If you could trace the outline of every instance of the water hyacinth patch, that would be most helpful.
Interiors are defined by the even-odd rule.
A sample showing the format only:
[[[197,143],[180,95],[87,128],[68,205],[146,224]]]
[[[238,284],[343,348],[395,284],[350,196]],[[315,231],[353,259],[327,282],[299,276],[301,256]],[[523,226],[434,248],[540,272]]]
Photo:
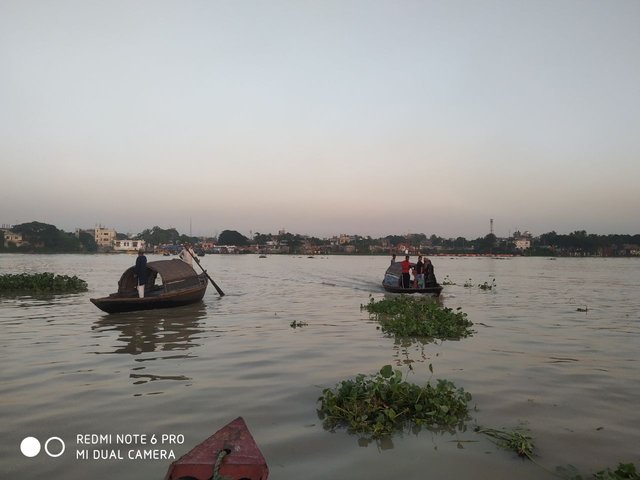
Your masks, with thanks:
[[[479,426],[474,430],[478,433],[484,434],[493,439],[498,446],[504,449],[513,451],[520,456],[533,460],[534,448],[533,439],[522,426],[510,431]]]
[[[448,275],[443,279],[442,284],[443,286],[452,285],[456,285],[456,283],[452,281],[449,277],[449,275]]]
[[[422,297],[416,298],[405,296],[377,300],[371,298],[368,304],[360,307],[365,309],[379,321],[383,332],[405,337],[425,337],[444,340],[464,338],[473,334],[472,328],[473,324],[459,308],[455,310],[442,306],[430,299]]]
[[[319,401],[318,413],[323,422],[325,428],[332,430],[343,425],[351,432],[369,435],[375,438],[388,435],[408,424],[413,425],[447,429],[462,428],[468,417],[467,403],[471,400],[471,395],[447,380],[438,380],[435,386],[428,383],[423,387],[404,381],[400,370],[393,370],[391,365],[384,365],[377,374],[367,376],[361,373],[353,379],[340,382],[334,389],[324,389]]]
[[[87,291],[87,282],[75,276],[58,275],[48,272],[43,273],[31,274],[24,273],[22,274],[6,274],[0,275],[0,292],[32,292],[55,293],[74,293]]]
[[[493,279],[491,284],[490,284],[486,281],[482,284],[478,284],[478,287],[483,290],[488,291],[486,290],[491,290],[496,287],[496,284],[495,279]]]
[[[637,471],[635,464],[631,463],[624,464],[620,463],[617,468],[613,471],[609,468],[606,469],[595,474],[594,477],[597,480],[623,480],[627,479],[632,480],[640,480],[640,472]]]

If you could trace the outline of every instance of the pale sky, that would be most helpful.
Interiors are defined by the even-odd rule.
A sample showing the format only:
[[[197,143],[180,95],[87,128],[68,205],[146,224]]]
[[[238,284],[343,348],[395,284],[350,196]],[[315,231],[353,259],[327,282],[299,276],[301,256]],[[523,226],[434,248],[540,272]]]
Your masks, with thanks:
[[[498,237],[520,228],[537,235],[548,231],[640,234],[640,1],[630,0],[305,1],[180,1],[0,0],[0,223],[13,224],[37,220],[71,231],[99,224],[133,234],[156,225],[198,235],[212,235],[226,229],[276,234],[280,228],[295,233],[323,236],[343,233],[379,236],[412,232],[470,238],[487,235],[491,217]]]

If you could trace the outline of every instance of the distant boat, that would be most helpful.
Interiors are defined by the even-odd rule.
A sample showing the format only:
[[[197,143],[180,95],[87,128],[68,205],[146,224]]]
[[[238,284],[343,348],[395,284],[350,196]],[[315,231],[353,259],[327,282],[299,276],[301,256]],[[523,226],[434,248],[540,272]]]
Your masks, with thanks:
[[[148,279],[145,288],[145,297],[139,299],[137,289],[137,280],[134,273],[135,266],[128,268],[122,275],[118,283],[118,291],[106,297],[98,298],[91,298],[90,301],[100,309],[108,313],[115,313],[176,307],[191,304],[202,300],[208,285],[206,273],[199,274],[189,265],[181,260],[173,259],[171,260],[160,260],[147,263]],[[162,284],[155,284],[158,278]]]
[[[434,296],[439,296],[443,288],[440,284],[436,283],[430,285],[426,284],[424,288],[403,288],[401,283],[402,277],[402,273],[401,262],[395,262],[389,266],[385,273],[385,275],[382,283],[385,290],[391,293],[400,293],[413,294],[415,293],[430,294]],[[415,263],[410,263],[411,268],[415,267]]]
[[[267,258],[267,255],[266,254],[263,254],[259,255],[259,258]]]
[[[174,462],[170,466],[164,480],[176,480],[183,479],[202,480],[216,478],[251,480],[268,480],[269,471],[265,460],[242,417],[238,417]]]

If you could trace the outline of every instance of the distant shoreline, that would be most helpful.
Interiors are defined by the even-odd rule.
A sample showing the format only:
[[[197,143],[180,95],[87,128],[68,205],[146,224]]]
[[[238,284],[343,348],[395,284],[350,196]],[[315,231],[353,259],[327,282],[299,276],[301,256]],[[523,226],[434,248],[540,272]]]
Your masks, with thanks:
[[[501,260],[515,258],[547,258],[551,259],[562,258],[636,258],[640,259],[640,255],[596,255],[558,254],[554,255],[549,253],[543,254],[500,254],[502,253],[490,254],[446,253],[410,253],[409,257],[417,257],[417,256],[442,258],[446,257],[457,258],[491,258]],[[5,254],[12,255],[16,254],[27,255],[97,255],[120,256],[126,255],[135,256],[137,252],[62,252],[40,251],[18,251],[14,250],[8,251],[0,251],[0,255]],[[265,256],[281,256],[315,258],[328,257],[361,257],[365,256],[386,257],[391,257],[386,253],[349,253],[334,252],[330,253],[315,254],[295,253],[269,253]],[[235,253],[207,253],[206,256],[241,256],[264,255],[253,252],[239,252]],[[165,256],[161,253],[153,252],[145,252],[146,255],[152,255]],[[406,253],[396,253],[397,257],[402,257]],[[171,257],[177,257],[177,255],[171,255]]]

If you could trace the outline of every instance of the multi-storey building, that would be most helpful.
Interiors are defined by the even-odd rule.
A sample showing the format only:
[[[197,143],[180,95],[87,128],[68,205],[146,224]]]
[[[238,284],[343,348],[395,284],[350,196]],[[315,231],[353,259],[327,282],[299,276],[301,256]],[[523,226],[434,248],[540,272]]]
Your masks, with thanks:
[[[522,233],[518,231],[513,233],[513,240],[516,250],[526,250],[531,247],[532,235],[528,230]]]
[[[18,247],[22,246],[24,242],[22,233],[16,233],[8,229],[0,229],[0,232],[3,237],[4,246],[7,247],[11,245]]]
[[[98,247],[112,247],[113,243],[116,238],[117,233],[114,229],[110,229],[100,226],[95,228],[94,234],[94,238],[96,243]]]

